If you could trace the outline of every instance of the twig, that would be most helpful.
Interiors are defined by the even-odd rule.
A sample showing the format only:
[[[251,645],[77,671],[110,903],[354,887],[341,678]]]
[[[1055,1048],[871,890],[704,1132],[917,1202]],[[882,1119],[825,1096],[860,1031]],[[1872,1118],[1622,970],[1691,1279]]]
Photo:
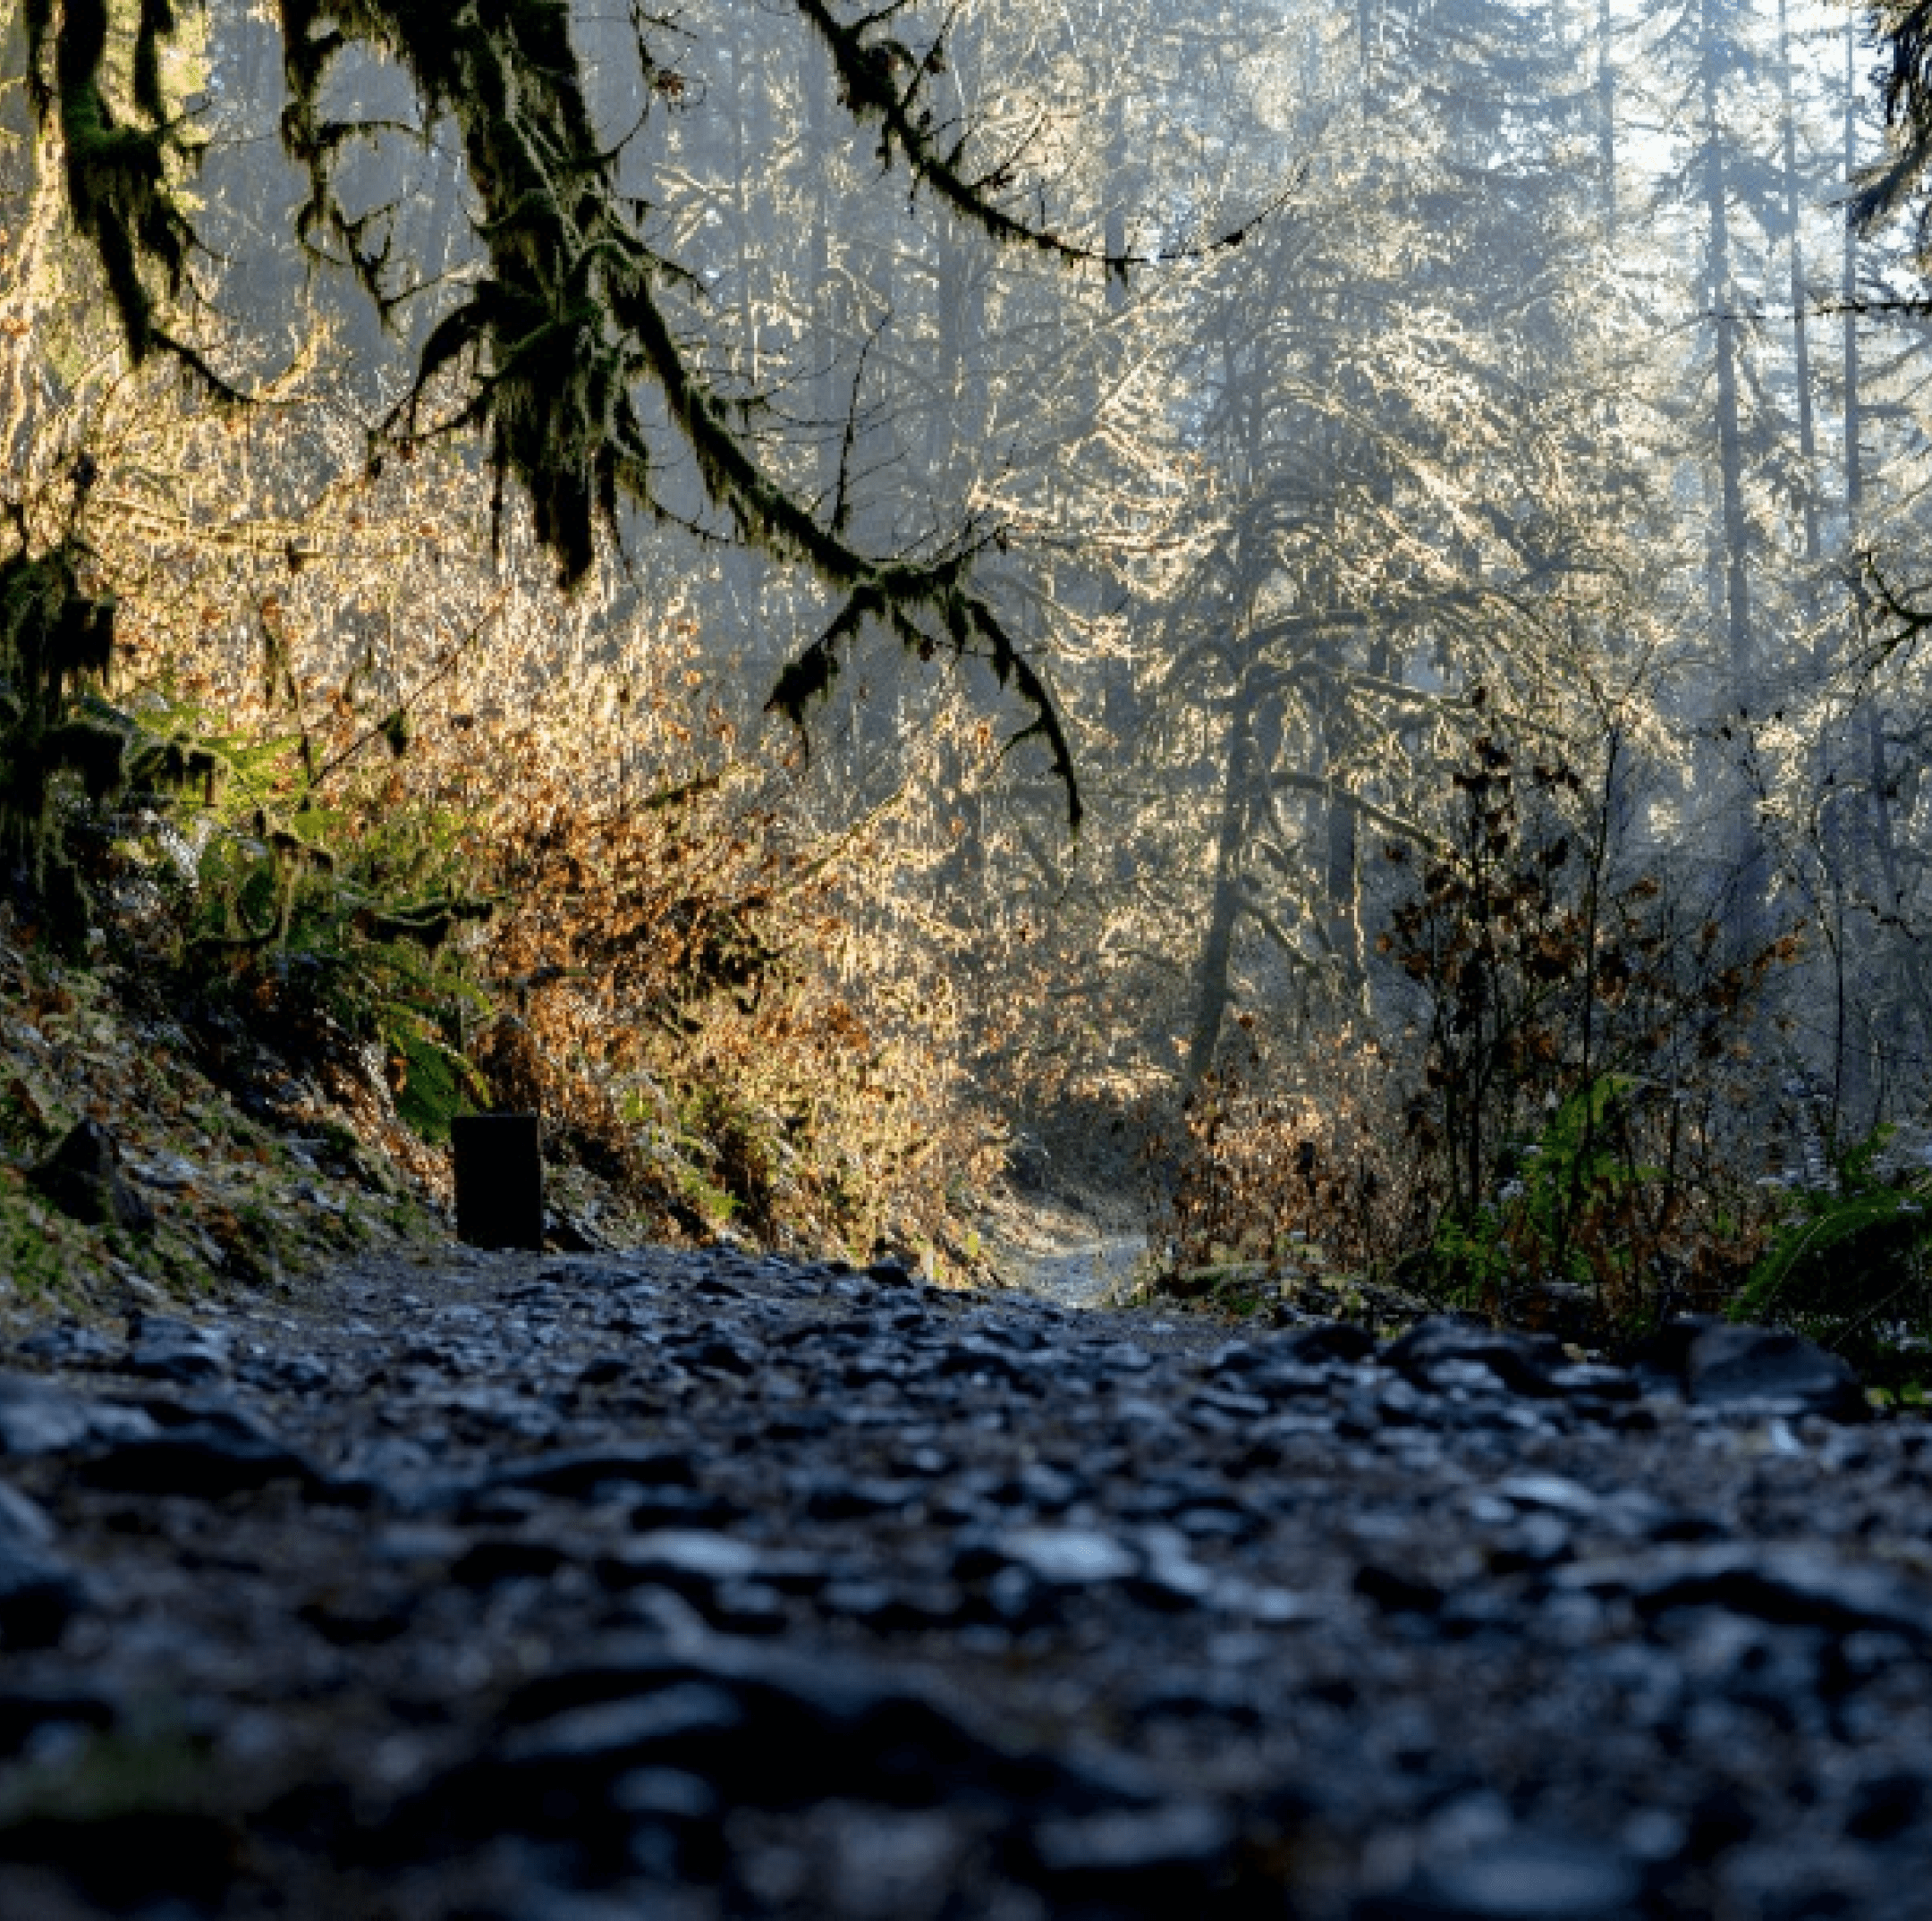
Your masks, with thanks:
[[[309,783],[311,792],[375,740],[387,736],[398,716],[408,714],[428,691],[448,677],[463,654],[479,637],[485,627],[500,612],[509,597],[509,588],[503,588],[470,630],[450,647],[430,674],[377,721],[323,766]]]

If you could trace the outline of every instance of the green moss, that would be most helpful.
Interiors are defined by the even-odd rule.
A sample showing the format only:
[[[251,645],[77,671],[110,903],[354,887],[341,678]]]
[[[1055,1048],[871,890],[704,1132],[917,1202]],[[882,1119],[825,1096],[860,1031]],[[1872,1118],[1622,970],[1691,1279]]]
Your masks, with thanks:
[[[14,1176],[0,1180],[0,1267],[11,1279],[17,1295],[30,1303],[61,1298],[70,1291],[68,1264],[63,1257],[57,1229],[51,1231],[45,1210],[30,1201]]]
[[[21,1764],[0,1791],[0,1820],[11,1825],[37,1819],[102,1823],[127,1814],[189,1810],[205,1804],[211,1784],[211,1762],[207,1746],[174,1728],[98,1732],[52,1759]]]

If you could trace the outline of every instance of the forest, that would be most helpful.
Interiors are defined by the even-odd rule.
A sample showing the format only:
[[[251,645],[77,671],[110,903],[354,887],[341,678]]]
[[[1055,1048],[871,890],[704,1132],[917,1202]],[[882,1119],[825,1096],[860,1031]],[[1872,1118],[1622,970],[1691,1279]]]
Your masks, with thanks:
[[[1802,1331],[1915,1399],[1932,1325],[1932,382],[1919,178],[1932,138],[1923,8],[1772,0],[962,1],[948,8],[716,0],[675,13],[540,0],[468,6],[5,0],[0,18],[0,801],[14,1022],[75,1000],[209,1061],[265,1048],[285,1070],[267,1109],[443,1193],[453,1116],[535,1107],[584,1231],[982,1270],[975,1207],[1001,1187],[1104,1194],[1141,1210],[1145,1297],[1253,1317],[1300,1304],[1369,1318],[1449,1306],[1591,1342],[1687,1311],[1734,1312]],[[13,1069],[0,1098],[8,1244],[52,1231],[22,1172],[85,1113],[68,1091]]]

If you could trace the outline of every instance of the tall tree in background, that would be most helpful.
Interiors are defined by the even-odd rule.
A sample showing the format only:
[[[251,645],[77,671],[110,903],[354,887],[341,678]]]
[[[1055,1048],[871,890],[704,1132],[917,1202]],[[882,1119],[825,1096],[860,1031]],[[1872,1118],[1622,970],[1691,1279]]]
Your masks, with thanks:
[[[1189,716],[1218,715],[1216,799],[1199,840],[1211,869],[1184,1075],[1206,1071],[1236,990],[1242,940],[1274,954],[1267,973],[1325,978],[1360,1010],[1367,980],[1361,834],[1427,838],[1451,716],[1480,683],[1503,711],[1533,712],[1556,725],[1566,677],[1587,687],[1602,633],[1601,585],[1617,567],[1586,514],[1602,501],[1575,450],[1589,444],[1603,399],[1589,385],[1602,365],[1577,280],[1597,219],[1589,181],[1562,159],[1577,109],[1568,56],[1549,14],[1468,0],[1453,6],[1359,13],[1347,51],[1371,62],[1346,121],[1320,114],[1343,89],[1320,86],[1299,133],[1311,157],[1309,204],[1258,240],[1206,311],[1190,384],[1206,397],[1203,438],[1228,505],[1219,530],[1168,618],[1176,641],[1165,693]]]
[[[1768,870],[1744,748],[1760,711],[1768,614],[1757,566],[1761,540],[1750,495],[1752,451],[1770,444],[1775,435],[1762,421],[1767,389],[1751,361],[1752,315],[1758,304],[1758,260],[1779,219],[1776,172],[1741,136],[1750,125],[1764,72],[1757,19],[1748,0],[1673,0],[1649,17],[1648,60],[1666,119],[1681,134],[1660,193],[1696,222],[1699,336],[1708,343],[1708,360],[1696,371],[1693,406],[1707,407],[1707,471],[1716,504],[1710,541],[1710,597],[1720,646],[1713,723],[1733,771],[1727,812],[1728,924],[1733,953],[1754,952],[1761,935]]]

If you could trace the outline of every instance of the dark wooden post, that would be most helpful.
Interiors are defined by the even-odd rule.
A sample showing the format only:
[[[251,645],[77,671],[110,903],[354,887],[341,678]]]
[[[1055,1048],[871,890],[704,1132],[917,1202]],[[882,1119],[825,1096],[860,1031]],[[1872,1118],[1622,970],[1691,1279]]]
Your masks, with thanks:
[[[528,1113],[453,1117],[452,1123],[458,1236],[464,1243],[480,1248],[541,1250],[544,1240],[544,1209],[539,1115]]]

